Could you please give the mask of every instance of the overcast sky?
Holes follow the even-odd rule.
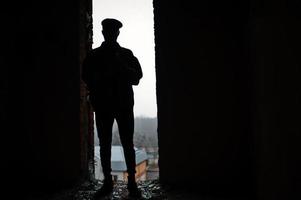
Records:
[[[154,39],[154,33],[153,10],[152,0],[93,0],[93,48],[98,47],[103,41],[101,21],[106,18],[115,18],[119,20],[123,23],[123,27],[120,30],[120,35],[117,42],[123,47],[131,49],[140,62],[144,76],[138,86],[134,86],[135,102],[134,110],[135,116],[156,117],[157,113],[155,85],[155,62]]]

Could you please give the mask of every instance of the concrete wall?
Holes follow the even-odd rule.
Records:
[[[301,31],[300,27],[301,19],[300,13],[301,3],[296,1],[266,1],[252,2],[252,17],[250,18],[251,36],[250,43],[251,55],[254,77],[253,81],[254,97],[254,105],[256,105],[254,112],[254,118],[255,160],[257,176],[257,188],[259,199],[299,199],[301,196],[301,175],[300,170],[301,158],[300,153],[301,148],[299,143],[301,130],[300,115],[300,68],[301,64],[300,49],[301,41],[300,37]]]
[[[263,199],[282,199],[299,193],[296,188],[300,187],[300,172],[296,169],[300,162],[300,149],[296,141],[300,138],[300,111],[299,107],[300,99],[300,50],[296,47],[300,45],[299,31],[300,16],[296,12],[301,5],[295,1],[218,1],[178,1],[166,2],[154,0],[155,22],[158,115],[159,154],[160,152],[160,178],[162,182],[189,188],[197,187],[198,192],[218,195],[240,195]]]
[[[3,159],[4,171],[7,176],[6,183],[22,191],[26,189],[30,192],[38,192],[42,190],[50,190],[72,185],[78,181],[82,173],[83,168],[82,164],[80,140],[80,68],[79,1],[28,1],[22,2],[8,3],[1,19],[4,35],[1,41],[5,48],[1,56],[3,62],[0,69],[5,73],[1,75],[6,87],[4,89],[5,93],[4,102],[5,112],[3,119],[6,129],[3,135],[5,160]]]

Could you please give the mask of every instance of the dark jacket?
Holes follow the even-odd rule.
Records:
[[[134,104],[134,99],[132,85],[138,85],[140,80],[142,77],[142,71],[138,59],[133,54],[131,50],[119,46],[119,43],[110,44],[103,42],[101,46],[91,51],[86,58],[83,65],[83,73],[82,77],[88,87],[90,94],[90,100],[94,109],[115,108],[131,108]]]

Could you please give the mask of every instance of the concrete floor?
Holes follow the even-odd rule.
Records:
[[[247,200],[247,198],[226,198],[206,197],[196,193],[186,192],[182,190],[168,189],[162,188],[158,180],[151,180],[147,181],[139,182],[138,186],[142,192],[143,198],[139,198],[142,200],[239,200]],[[50,195],[43,195],[27,198],[29,200],[94,200],[94,193],[102,186],[102,182],[97,180],[93,182],[88,182],[84,183],[78,187],[58,193]],[[127,194],[126,183],[122,181],[118,181],[115,185],[114,192],[110,195],[101,199],[108,200],[133,200],[132,198],[128,198]]]

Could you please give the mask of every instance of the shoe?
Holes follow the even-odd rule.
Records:
[[[132,198],[141,198],[142,196],[140,189],[138,188],[136,183],[132,183],[128,184],[128,187],[127,187],[129,194],[128,196]]]
[[[114,185],[113,181],[104,181],[104,183],[100,189],[95,193],[94,198],[95,200],[99,198],[104,197],[112,193],[113,191]]]

